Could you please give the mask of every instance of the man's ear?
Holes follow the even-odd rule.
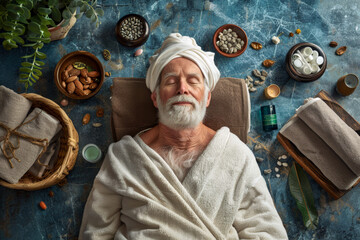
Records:
[[[208,94],[206,107],[208,107],[210,105],[211,95],[211,91],[209,91]]]
[[[153,103],[153,104],[157,109],[158,107],[156,99],[157,99],[156,91],[153,91],[151,95],[151,99]]]

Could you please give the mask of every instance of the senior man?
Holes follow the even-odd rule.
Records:
[[[250,149],[225,127],[215,131],[203,124],[206,108],[210,103],[211,93],[221,75],[214,63],[214,53],[202,51],[194,39],[175,33],[169,35],[160,48],[150,59],[150,65],[146,78],[146,84],[152,93],[151,98],[159,113],[159,124],[153,128],[142,131],[134,137],[126,136],[119,141],[110,145],[107,155],[97,176],[85,207],[79,239],[237,239],[287,239],[287,235],[253,155]]]

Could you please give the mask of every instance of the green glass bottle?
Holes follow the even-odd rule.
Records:
[[[262,106],[261,109],[262,120],[263,128],[264,131],[270,131],[278,129],[277,122],[277,118],[276,114],[275,105],[270,105],[266,106]]]

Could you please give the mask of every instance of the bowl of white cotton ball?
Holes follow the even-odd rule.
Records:
[[[327,59],[325,54],[323,50],[318,46],[312,43],[305,42],[294,45],[288,52],[286,58],[286,69],[291,78],[298,81],[305,82],[309,82],[314,81],[320,78],[324,73],[326,69],[327,65]]]

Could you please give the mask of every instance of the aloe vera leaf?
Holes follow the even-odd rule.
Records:
[[[294,162],[291,168],[289,175],[289,186],[291,194],[296,201],[297,206],[300,211],[302,215],[304,224],[306,228],[316,229],[318,222],[318,213],[315,206],[311,186],[306,174],[302,168],[295,162]]]

